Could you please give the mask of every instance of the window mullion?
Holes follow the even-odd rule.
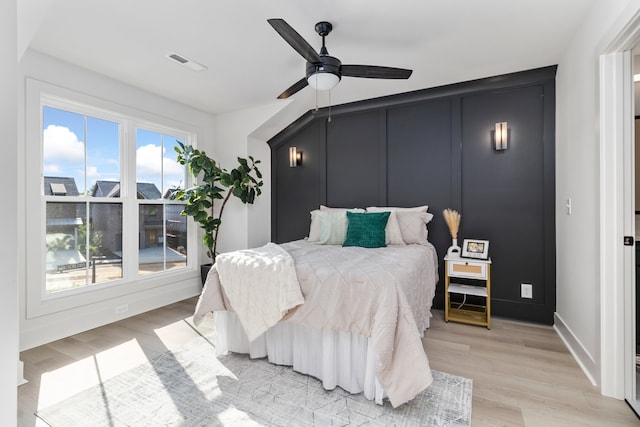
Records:
[[[122,152],[123,176],[122,180],[124,193],[121,195],[123,203],[123,260],[126,260],[125,275],[126,280],[131,280],[137,276],[138,260],[138,253],[139,205],[136,195],[136,142],[135,123],[131,120],[125,120],[123,127],[123,148]]]
[[[161,204],[162,214],[162,238],[163,266],[163,270],[166,271],[167,269],[167,248],[168,244],[167,240],[166,221],[167,223],[166,212],[166,204],[164,200],[165,199],[161,199],[162,205]],[[165,137],[164,132],[161,136],[160,165],[160,181],[161,189],[160,187],[161,194],[165,195],[166,185],[165,187],[164,165]]]
[[[89,197],[87,176],[88,158],[87,123],[88,118],[84,114],[83,119],[84,162],[83,181],[84,200],[83,202],[85,206],[85,216],[84,220],[85,224],[85,249],[84,253],[86,266],[85,271],[85,282],[84,286],[86,287],[91,285],[90,278],[90,271],[92,267],[92,261],[90,251],[90,243],[91,229],[92,225],[90,221],[91,217],[90,212],[91,208],[88,197]]]
[[[167,252],[168,248],[167,229],[166,230],[167,224],[167,219],[166,202],[163,200],[161,205],[162,209],[162,219],[163,253],[163,268],[166,272],[167,268]]]

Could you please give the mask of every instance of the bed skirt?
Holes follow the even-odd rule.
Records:
[[[215,315],[216,335],[216,351],[219,356],[230,352],[248,354],[252,358],[268,358],[269,362],[279,365],[292,366],[293,370],[320,379],[326,390],[331,390],[338,386],[353,394],[362,393],[368,400],[372,400],[381,405],[386,394],[376,376],[377,358],[366,336],[341,331],[319,330],[291,322],[281,321],[250,343],[235,313],[230,311],[216,311]]]

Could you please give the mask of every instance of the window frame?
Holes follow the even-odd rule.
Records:
[[[27,77],[26,85],[25,114],[26,133],[25,164],[26,258],[26,315],[27,319],[100,302],[128,294],[173,284],[198,277],[200,253],[197,230],[191,218],[187,218],[187,264],[184,268],[160,271],[142,275],[138,275],[138,239],[132,237],[138,234],[137,212],[140,202],[151,202],[162,205],[180,203],[176,201],[150,200],[136,200],[136,129],[141,128],[181,138],[187,143],[196,146],[199,131],[191,125],[154,114],[142,111]],[[46,282],[44,237],[46,233],[46,202],[60,202],[93,203],[122,203],[123,229],[122,253],[127,262],[123,263],[122,278],[60,292],[46,293]],[[121,193],[120,198],[109,198],[81,196],[48,196],[44,194],[43,147],[43,110],[45,106],[112,121],[120,124],[120,171]],[[185,172],[185,186],[191,185],[192,176]]]

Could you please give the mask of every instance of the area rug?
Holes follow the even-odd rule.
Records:
[[[410,402],[395,409],[385,400],[385,405],[377,405],[360,394],[353,395],[339,388],[329,391],[325,390],[317,379],[297,373],[289,367],[272,365],[265,360],[251,360],[247,356],[233,354],[216,358],[212,344],[206,338],[198,338],[179,351],[165,353],[152,361],[141,365],[43,410],[35,414],[52,427],[97,426],[296,426],[470,426],[472,383],[470,379],[434,371],[434,383]]]

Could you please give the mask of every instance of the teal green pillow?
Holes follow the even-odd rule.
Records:
[[[391,212],[363,213],[346,212],[348,223],[346,238],[342,246],[356,246],[368,248],[373,248],[386,247],[386,239],[385,228]]]

